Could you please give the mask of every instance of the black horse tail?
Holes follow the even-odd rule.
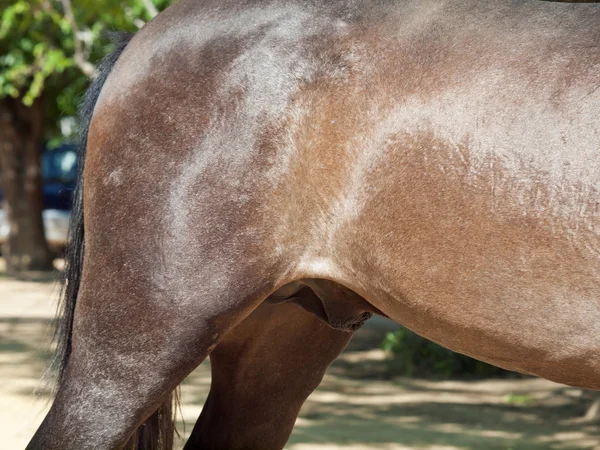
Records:
[[[67,248],[65,254],[65,264],[62,281],[62,286],[58,308],[58,317],[54,337],[57,347],[51,366],[57,375],[59,388],[65,380],[66,369],[71,351],[73,322],[77,298],[81,280],[85,252],[84,231],[83,179],[88,133],[95,106],[103,86],[119,57],[133,36],[131,33],[113,32],[108,36],[113,45],[113,51],[99,64],[99,73],[88,89],[79,108],[80,146],[77,186],[74,193]],[[172,450],[174,437],[176,432],[174,416],[175,406],[178,400],[175,391],[171,396],[134,434],[125,448],[132,450]]]

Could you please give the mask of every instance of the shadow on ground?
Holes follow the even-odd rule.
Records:
[[[291,450],[324,449],[366,450],[371,449],[399,450],[404,449],[553,449],[600,448],[600,426],[596,423],[580,423],[576,419],[582,417],[594,398],[590,393],[534,378],[485,380],[468,382],[436,380],[388,379],[383,353],[375,347],[392,324],[376,319],[359,333],[341,358],[331,367],[322,384],[305,404],[287,448]],[[40,310],[40,303],[31,296],[34,283],[19,282],[12,280],[10,302],[21,302],[19,308],[0,306],[0,395],[5,406],[0,413],[0,433],[4,449],[22,449],[42,418],[45,401],[50,398],[50,392],[40,381],[50,355],[48,345],[51,334],[51,307]],[[190,433],[210,387],[210,366],[204,363],[188,377],[183,386],[183,416],[186,423],[184,436]],[[5,280],[0,279],[0,298],[4,299],[2,292]],[[38,388],[37,400],[31,393]]]

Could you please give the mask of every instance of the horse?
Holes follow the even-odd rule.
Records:
[[[511,370],[582,388],[600,389],[600,4],[558,4],[534,0],[202,0],[179,0],[132,36],[121,38],[90,90],[82,109],[85,162],[75,200],[58,338],[58,388],[53,404],[27,449],[171,449],[173,438],[172,399],[177,385],[208,356],[212,364],[212,386],[185,449],[281,449],[286,444],[301,406],[356,330],[373,314],[381,314],[450,349]]]

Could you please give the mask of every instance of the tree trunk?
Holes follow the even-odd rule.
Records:
[[[43,206],[41,168],[40,163],[43,140],[44,110],[42,100],[38,99],[31,107],[26,107],[20,99],[4,98],[0,100],[0,183],[4,196],[3,206],[10,229],[8,238],[1,249],[6,261],[7,271],[12,273],[30,270],[51,270],[53,259],[45,238],[42,216]]]

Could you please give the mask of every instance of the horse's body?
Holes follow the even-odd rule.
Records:
[[[85,260],[74,318],[70,354],[55,404],[29,448],[118,448],[158,408],[180,381],[210,353],[213,361],[213,388],[187,448],[282,448],[301,405],[356,329],[371,312],[380,312],[444,346],[500,366],[581,387],[600,389],[600,5],[566,5],[534,1],[426,0],[382,1],[180,1],[138,32],[118,60],[98,99],[88,136],[85,176]]]

